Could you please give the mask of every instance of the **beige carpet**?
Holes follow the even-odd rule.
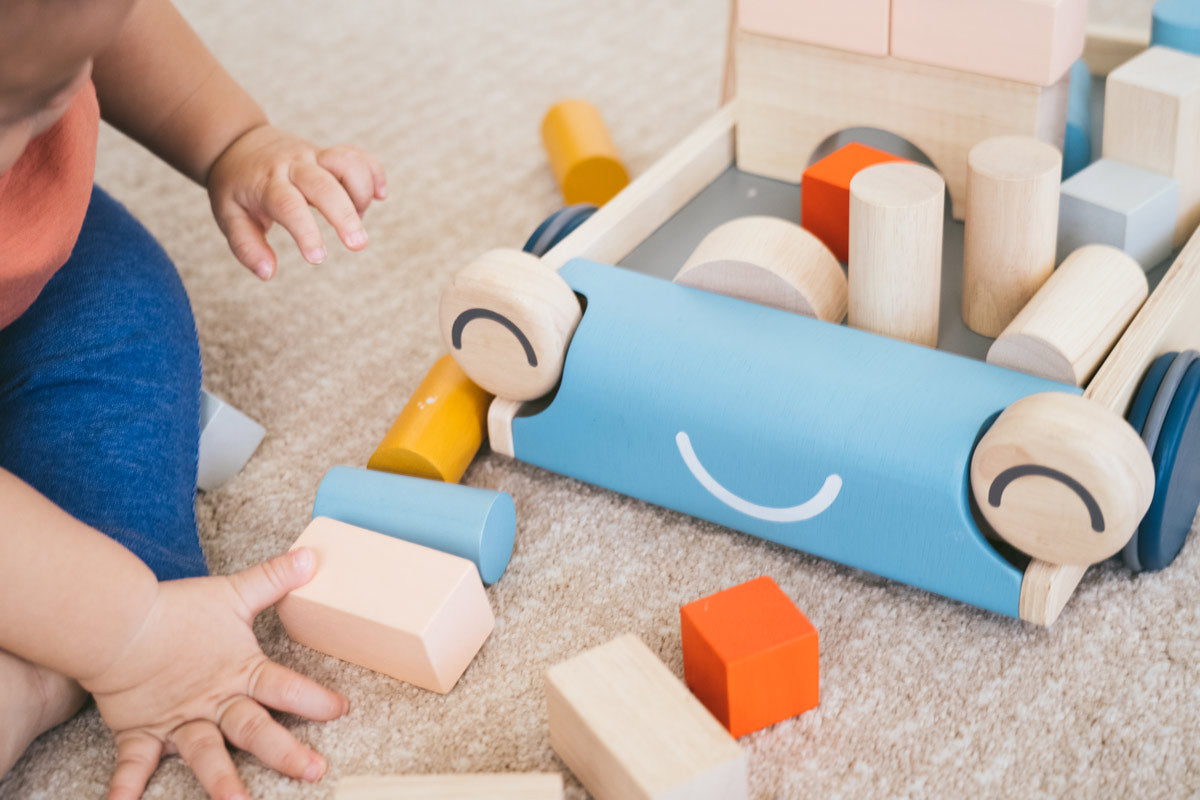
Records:
[[[510,492],[518,502],[518,539],[509,571],[489,592],[497,617],[496,630],[454,691],[440,697],[291,644],[273,612],[263,614],[256,629],[269,655],[349,694],[353,711],[328,725],[285,718],[287,726],[330,758],[330,773],[319,786],[301,786],[238,754],[239,770],[256,798],[330,798],[339,777],[354,774],[545,770],[567,772],[548,745],[541,675],[555,662],[628,631],[639,634],[678,675],[682,672],[677,608],[685,602],[765,573],[773,576],[821,631],[822,700],[817,710],[745,738],[754,797],[1174,797],[1200,794],[1200,547],[1194,541],[1168,571],[1135,577],[1117,564],[1092,570],[1057,624],[1048,631],[958,604],[488,454],[467,472],[467,483]],[[372,245],[358,257],[338,251],[320,268],[307,267],[281,235],[282,274],[264,286],[234,263],[209,216],[203,193],[109,132],[103,138],[99,180],[139,215],[177,261],[195,306],[210,388],[262,422],[270,432],[255,458],[236,480],[198,500],[201,536],[213,570],[226,573],[286,549],[308,521],[317,482],[334,464],[363,464],[442,347],[435,329],[436,298],[451,274],[484,248],[519,244],[560,201],[536,133],[541,114],[558,97],[579,94],[601,108],[632,173],[638,174],[716,108],[726,22],[723,0],[442,0],[292,0],[186,0],[181,7],[233,72],[259,97],[276,122],[319,141],[351,141],[376,152],[389,169],[391,198],[367,215]],[[85,798],[101,796],[115,752],[93,708],[37,742],[0,788],[0,798]],[[171,758],[154,774],[148,798],[194,798],[203,794],[183,763]],[[567,773],[569,798],[586,796]]]

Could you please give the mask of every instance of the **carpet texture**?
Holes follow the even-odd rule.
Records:
[[[313,787],[285,779],[243,753],[234,758],[255,798],[330,798],[340,777],[361,774],[546,770],[565,773],[568,798],[587,796],[548,745],[542,675],[549,665],[629,631],[639,635],[680,676],[679,605],[763,574],[772,575],[821,633],[821,701],[818,709],[745,738],[753,797],[1173,797],[1200,794],[1200,545],[1192,542],[1168,571],[1135,576],[1113,562],[1091,570],[1054,628],[1040,629],[776,546],[487,453],[470,467],[464,482],[513,494],[518,510],[518,538],[509,571],[488,593],[496,614],[496,629],[454,691],[442,697],[337,661],[290,642],[272,610],[261,615],[255,628],[269,656],[349,695],[353,709],[341,720],[319,725],[284,716],[285,725],[329,758],[329,775]],[[270,238],[281,254],[280,274],[265,286],[236,264],[210,217],[204,193],[109,130],[103,134],[98,181],[142,218],[177,262],[195,306],[209,388],[261,422],[269,434],[239,477],[198,499],[200,534],[213,571],[226,574],[287,549],[309,520],[317,483],[333,464],[363,465],[442,348],[436,329],[437,297],[452,273],[486,248],[518,245],[561,201],[537,137],[541,115],[557,98],[580,95],[600,108],[632,174],[639,174],[717,108],[728,10],[722,0],[453,0],[353,0],[349,2],[186,0],[180,7],[236,77],[258,97],[276,123],[319,142],[352,142],[376,153],[389,170],[391,198],[368,212],[369,248],[358,256],[334,249],[321,267],[306,266],[279,229]],[[115,758],[110,736],[92,707],[38,741],[0,786],[2,799],[101,797]],[[184,764],[171,757],[152,778],[148,798],[198,798],[204,795]]]

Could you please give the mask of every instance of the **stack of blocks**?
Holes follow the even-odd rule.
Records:
[[[1083,54],[1086,0],[857,0],[834,3],[818,0],[781,3],[770,0],[740,0],[738,5],[737,92],[739,107],[737,162],[744,170],[791,182],[799,181],[810,156],[832,135],[850,127],[875,127],[895,133],[921,149],[945,178],[956,218],[965,215],[966,153],[978,142],[997,135],[1029,135],[1062,148],[1065,130],[1071,66]]]
[[[819,651],[817,630],[770,577],[764,576],[685,605],[680,611],[685,680],[690,689],[733,736],[739,737],[802,713],[816,706],[819,698]]]

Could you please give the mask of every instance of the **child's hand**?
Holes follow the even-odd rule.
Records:
[[[305,260],[319,264],[327,253],[310,206],[314,206],[329,221],[346,247],[357,252],[368,243],[361,217],[373,199],[383,200],[387,194],[385,173],[377,160],[357,148],[341,145],[321,150],[304,140],[265,124],[243,134],[216,159],[208,175],[207,184],[213,212],[237,259],[265,281],[275,272],[276,258],[264,235],[274,222],[279,222],[295,239]]]
[[[348,708],[348,699],[266,658],[250,628],[255,615],[310,579],[315,565],[310,550],[301,548],[228,577],[208,577],[164,582],[142,629],[115,664],[96,677],[80,682],[93,694],[102,717],[115,733],[118,759],[110,787],[109,800],[137,800],[163,754],[179,753],[212,798],[247,798],[224,740],[253,754],[270,767],[296,778],[315,782],[325,773],[325,761],[270,716],[264,706],[322,721],[342,716]]]

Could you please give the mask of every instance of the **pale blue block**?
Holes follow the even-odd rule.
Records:
[[[1064,142],[1063,159],[1063,179],[1069,178],[1092,162],[1091,122],[1092,76],[1085,62],[1081,59],[1072,65],[1071,71],[1066,133]]]
[[[1154,268],[1171,255],[1179,200],[1179,184],[1177,180],[1110,159],[1100,159],[1062,184],[1059,211],[1058,258],[1059,262],[1076,249],[1086,244],[1108,244],[1126,252],[1146,270]]]
[[[990,419],[1020,397],[1043,391],[1079,393],[1078,389],[953,355],[687,287],[621,269],[575,259],[559,272],[588,302],[568,352],[561,385],[548,406],[513,421],[514,454],[521,460],[641,499],[1001,613],[1018,616],[1022,572],[998,554],[979,531],[970,511],[968,468],[973,446]],[[674,569],[686,569],[688,555],[679,551]]]
[[[1159,0],[1155,5],[1153,12],[1152,35],[1151,44],[1163,46],[1195,54],[1200,55],[1200,0]]]
[[[507,566],[513,549],[515,534],[515,507],[512,497],[506,493],[378,471],[337,466],[330,469],[319,486],[313,510],[313,517],[323,516],[462,557],[475,563],[484,582],[490,584],[499,579]]]

